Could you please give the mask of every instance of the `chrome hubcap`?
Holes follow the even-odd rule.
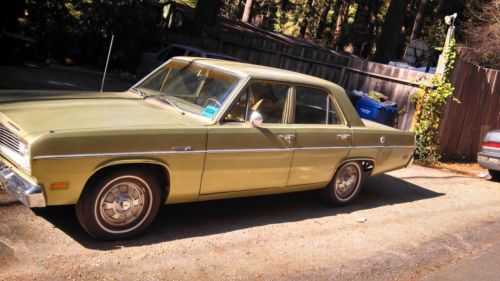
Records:
[[[354,192],[358,184],[359,178],[359,169],[354,165],[348,165],[343,168],[339,173],[336,179],[335,186],[335,192],[338,197],[342,199],[346,199],[350,197]]]
[[[101,216],[106,223],[115,226],[122,226],[130,223],[137,219],[144,208],[144,202],[145,198],[144,189],[135,183],[133,182],[120,182],[112,186],[102,197],[99,203]]]

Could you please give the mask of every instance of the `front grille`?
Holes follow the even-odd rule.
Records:
[[[2,145],[18,153],[20,153],[20,144],[21,142],[19,138],[11,131],[3,125],[0,125],[0,145]]]

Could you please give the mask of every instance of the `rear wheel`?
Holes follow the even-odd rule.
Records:
[[[361,163],[354,161],[350,162],[347,162],[341,165],[337,170],[332,180],[321,192],[323,199],[328,203],[332,205],[339,206],[347,205],[354,201],[360,192],[364,176],[363,169]]]
[[[500,181],[500,171],[495,170],[491,170],[490,168],[489,172],[490,176],[491,174],[492,180],[499,181]]]
[[[159,210],[161,194],[158,182],[155,176],[145,171],[137,169],[124,169],[108,173],[89,182],[84,191],[76,206],[76,212],[79,222],[88,233],[94,237],[100,239],[122,239],[131,237],[140,234],[151,224]]]

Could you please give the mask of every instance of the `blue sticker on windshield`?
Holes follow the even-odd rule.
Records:
[[[212,105],[207,105],[204,110],[203,109],[202,115],[212,119],[216,114],[219,108],[216,107]]]

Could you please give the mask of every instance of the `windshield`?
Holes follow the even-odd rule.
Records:
[[[240,78],[212,68],[191,62],[172,61],[157,71],[145,81],[136,87],[139,92],[146,97],[155,97],[166,102],[182,111],[188,111],[208,118],[213,119],[238,83]]]

